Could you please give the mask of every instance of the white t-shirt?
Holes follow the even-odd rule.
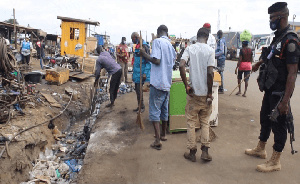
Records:
[[[208,39],[207,43],[209,46],[215,50],[216,46],[216,40],[214,36],[210,33]]]
[[[190,60],[190,70],[189,74],[191,86],[194,90],[194,94],[197,96],[207,96],[208,89],[207,84],[207,67],[210,66],[215,66],[215,51],[207,44],[196,42],[196,44],[191,45],[186,48],[183,54],[181,59],[188,61],[189,58]]]

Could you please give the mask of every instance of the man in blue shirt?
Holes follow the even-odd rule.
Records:
[[[151,67],[150,78],[150,85],[149,108],[149,120],[153,123],[155,134],[156,139],[150,146],[155,149],[160,150],[162,146],[159,140],[165,140],[168,117],[169,113],[168,109],[169,99],[169,94],[171,86],[172,80],[172,71],[175,59],[176,59],[176,53],[168,37],[168,28],[164,25],[160,25],[157,30],[157,38],[153,41],[152,46],[152,51],[151,56],[146,53],[143,49],[140,52],[145,59],[152,63]],[[162,121],[162,131],[160,135],[160,121]]]
[[[218,40],[217,43],[217,47],[215,55],[217,59],[217,66],[219,69],[218,73],[219,72],[221,76],[221,86],[219,88],[219,93],[222,94],[224,93],[224,76],[223,74],[225,66],[226,54],[226,41],[224,36],[223,38],[223,34],[222,30],[219,30],[217,33]]]
[[[33,46],[32,48],[32,43],[30,42],[28,37],[26,37],[24,41],[22,43],[21,47],[21,51],[23,62],[23,63],[27,63],[29,66],[30,61],[30,57],[31,53]]]
[[[109,90],[110,94],[110,99],[111,103],[105,106],[108,107],[113,107],[114,105],[114,101],[116,100],[117,96],[118,88],[119,90],[120,81],[122,74],[122,70],[120,65],[116,63],[116,62],[112,57],[109,52],[105,51],[102,50],[102,47],[97,47],[97,49],[96,49],[99,55],[98,59],[96,61],[95,80],[94,86],[95,85],[96,86],[100,77],[100,72],[102,68],[105,68],[109,75],[111,75],[110,88]]]

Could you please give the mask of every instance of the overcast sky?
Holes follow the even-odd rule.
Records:
[[[141,30],[144,40],[146,37],[146,30],[149,41],[151,38],[151,33],[155,33],[158,26],[164,23],[169,29],[169,34],[189,38],[196,35],[197,31],[205,22],[209,22],[212,26],[212,33],[217,33],[218,17],[218,10],[220,10],[220,28],[224,31],[228,31],[230,26],[233,31],[242,31],[247,28],[252,34],[262,34],[271,33],[269,26],[269,16],[267,12],[268,7],[277,1],[265,0],[169,0],[46,0],[0,0],[0,16],[2,21],[13,17],[13,8],[15,8],[16,14],[16,18],[20,25],[28,26],[28,23],[32,27],[44,30],[50,34],[61,34],[60,25],[61,21],[57,19],[57,16],[62,16],[83,19],[88,19],[95,20],[100,22],[100,26],[95,28],[96,33],[106,33],[111,36],[111,40],[113,44],[118,44],[123,36],[127,37],[127,42],[131,41],[130,36],[132,32]],[[290,0],[287,1],[290,12],[289,20],[292,21],[293,14],[297,15],[295,22],[300,22],[300,0]],[[91,26],[91,30],[94,31],[94,26]]]

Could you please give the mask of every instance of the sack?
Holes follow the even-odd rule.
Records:
[[[240,41],[243,41],[241,42],[246,41],[250,42],[252,37],[251,33],[247,30],[244,30],[240,35]]]

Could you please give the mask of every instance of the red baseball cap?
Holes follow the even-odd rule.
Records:
[[[211,28],[211,25],[208,23],[206,23],[202,26],[205,28]]]

